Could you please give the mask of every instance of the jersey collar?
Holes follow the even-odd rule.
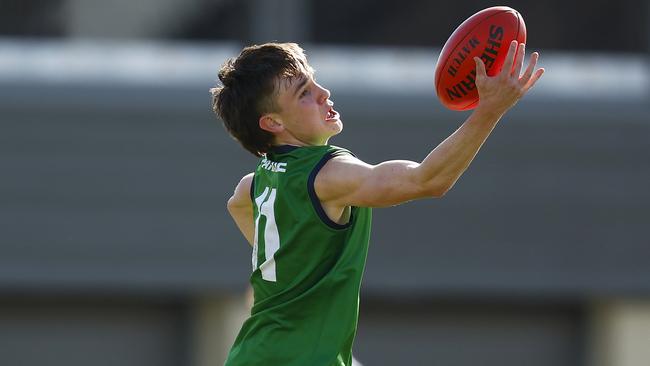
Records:
[[[276,146],[272,146],[270,150],[274,153],[279,154],[285,154],[290,152],[298,148],[299,148],[299,146],[289,145],[274,145]]]

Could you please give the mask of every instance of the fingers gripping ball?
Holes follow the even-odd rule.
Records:
[[[452,34],[443,47],[435,69],[435,87],[438,98],[445,107],[454,110],[467,110],[475,108],[478,104],[479,98],[475,83],[476,67],[473,57],[480,57],[484,63],[489,77],[498,74],[502,67],[512,40],[516,40],[520,43],[526,43],[526,28],[522,16],[514,9],[502,5],[481,10],[463,22]]]

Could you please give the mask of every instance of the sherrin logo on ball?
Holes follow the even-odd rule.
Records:
[[[520,43],[526,43],[526,28],[522,16],[514,9],[504,6],[496,6],[479,11],[463,22],[452,34],[443,47],[436,66],[434,83],[437,95],[442,104],[446,107],[453,110],[469,110],[475,108],[478,104],[479,98],[475,83],[476,65],[473,58],[478,57],[482,59],[485,65],[488,77],[499,73],[506,57],[511,41],[516,40]]]

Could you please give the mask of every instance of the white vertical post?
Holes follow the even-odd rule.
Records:
[[[650,357],[650,300],[617,300],[599,303],[594,306],[591,318],[590,335],[592,339],[589,349],[589,366],[636,366],[648,364]]]
[[[248,317],[250,313],[250,293],[245,295],[227,295],[201,298],[197,299],[192,312],[191,325],[192,330],[190,352],[191,366],[208,366],[223,365],[229,351],[243,323]]]

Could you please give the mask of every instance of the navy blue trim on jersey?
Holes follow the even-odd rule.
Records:
[[[337,155],[336,151],[326,153],[313,169],[308,178],[307,185],[308,193],[312,202],[312,204],[321,220],[333,229],[344,229],[350,226],[353,220],[353,210],[351,213],[349,221],[345,224],[339,224],[330,219],[325,212],[319,199],[316,194],[314,184],[316,175],[329,160]]]
[[[253,175],[253,177],[251,181],[250,192],[251,199],[254,205],[255,203],[254,189],[255,175]]]
[[[299,148],[299,146],[289,145],[275,145],[277,146],[273,146],[269,149],[274,153],[279,154],[283,154],[288,153],[298,148]]]

